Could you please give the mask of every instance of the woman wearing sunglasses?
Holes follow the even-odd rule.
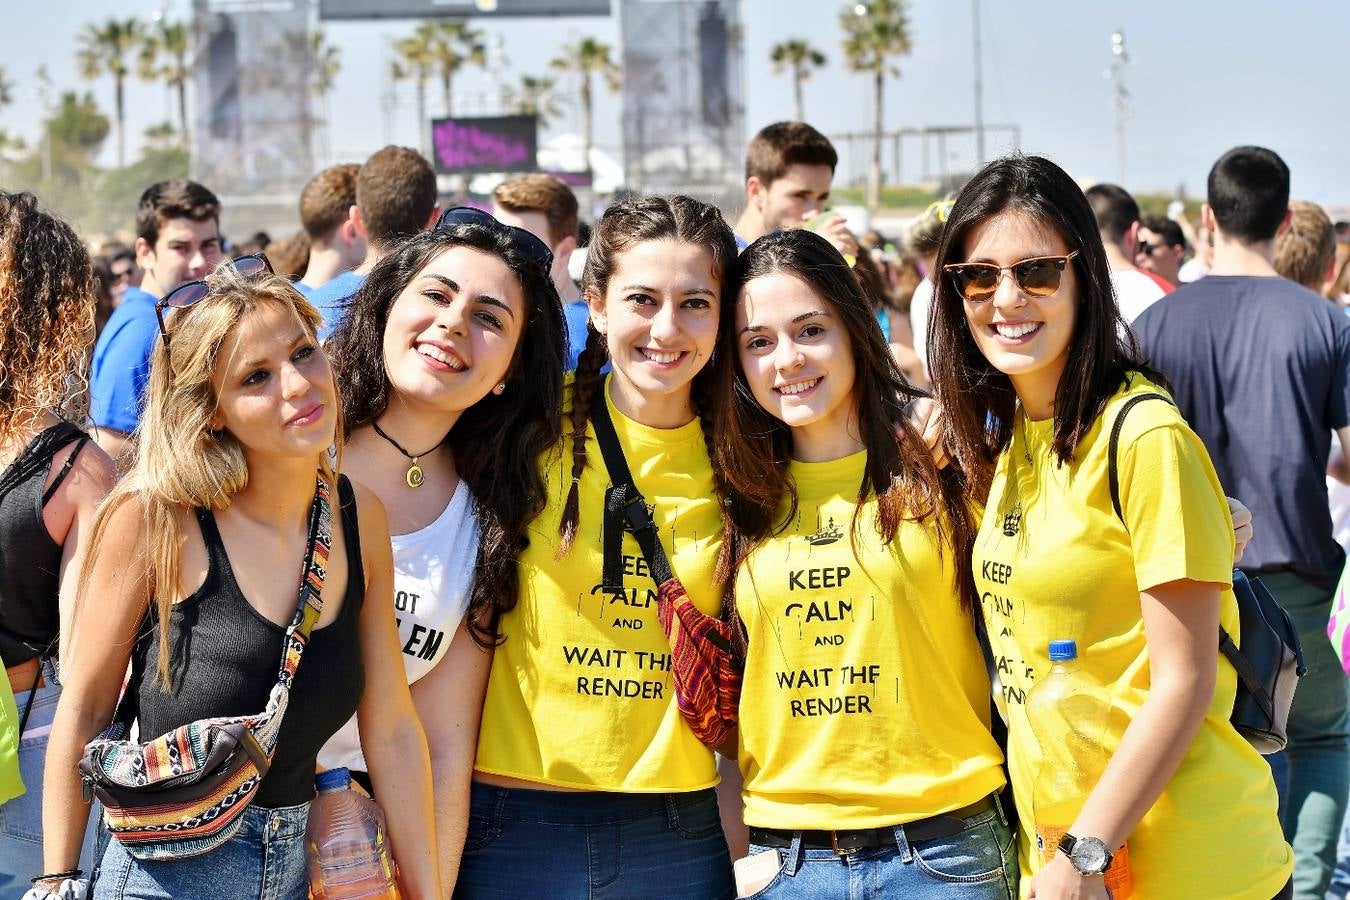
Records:
[[[334,497],[331,551],[322,590],[322,611],[299,661],[271,764],[234,837],[202,856],[142,862],[112,839],[96,871],[94,897],[306,897],[304,835],[318,749],[355,711],[365,727],[363,748],[375,788],[398,814],[389,817],[389,839],[408,895],[439,897],[428,751],[399,661],[397,629],[386,599],[392,591],[388,530],[382,505],[373,494],[336,475],[329,461],[340,419],[334,376],[315,338],[319,314],[257,255],[223,267],[206,280],[181,286],[157,303],[162,335],[154,351],[134,466],[102,507],[92,529],[63,676],[66,687],[51,734],[44,804],[46,890],[72,876],[88,811],[76,766],[85,745],[112,719],[129,661],[129,704],[143,742],[204,717],[257,714],[269,704],[286,629],[294,614],[318,471]]]
[[[990,733],[989,685],[974,627],[975,606],[968,559],[953,548],[967,545],[978,519],[967,501],[965,477],[953,466],[940,473],[923,441],[904,416],[905,403],[921,395],[904,380],[844,259],[825,240],[801,230],[765,236],[743,251],[734,269],[735,311],[723,327],[722,344],[736,362],[721,372],[719,438],[714,461],[731,490],[729,538],[735,556],[735,604],[748,644],[738,732],[750,857],[738,865],[742,896],[792,898],[847,896],[1004,898],[1016,896],[1017,865],[1012,833],[996,795],[1005,784],[1001,753]]]
[[[536,460],[558,442],[566,334],[558,295],[549,278],[550,251],[529,232],[504,226],[479,209],[448,209],[437,228],[407,240],[376,264],[327,346],[343,387],[344,471],[372,490],[388,510],[393,549],[393,592],[380,602],[393,605],[405,674],[431,749],[440,872],[447,891],[453,887],[465,838],[473,761],[498,618],[515,604],[518,582],[516,559],[527,525],[542,506],[544,491]],[[333,736],[318,757],[321,767],[347,766],[363,781],[367,765],[354,719]],[[385,804],[391,818],[400,810]]]
[[[40,209],[34,195],[0,192],[0,385],[0,633],[0,649],[14,701],[6,718],[17,743],[18,771],[0,776],[0,894],[18,897],[41,870],[43,758],[61,687],[52,677],[60,637],[68,637],[78,571],[97,506],[115,481],[111,461],[72,421],[82,421],[83,372],[88,363],[95,305],[89,257],[70,225]]]
[[[609,561],[622,581],[621,592],[605,591],[606,488],[612,483],[596,443],[594,413],[604,406],[637,486],[652,509],[671,565],[703,613],[718,614],[723,599],[716,573],[722,521],[701,413],[706,399],[707,369],[716,343],[723,275],[736,253],[733,235],[716,208],[678,195],[627,200],[608,207],[589,245],[583,288],[591,313],[591,328],[567,401],[571,435],[540,458],[546,508],[530,525],[520,561],[517,601],[502,619],[480,732],[468,838],[456,892],[464,898],[515,897],[732,897],[731,864],[713,792],[717,777],[714,755],[683,721],[673,692],[670,645],[658,621],[655,584],[635,538],[616,529]]]
[[[1015,156],[987,165],[962,191],[951,212],[939,251],[930,358],[936,390],[949,418],[948,447],[987,503],[970,562],[1007,703],[1010,771],[1020,817],[1023,888],[1036,898],[1108,897],[1103,872],[1125,844],[1134,896],[1146,898],[1267,898],[1286,895],[1293,859],[1276,819],[1276,794],[1267,764],[1229,723],[1237,676],[1217,652],[1219,624],[1237,634],[1237,608],[1231,592],[1232,530],[1220,487],[1203,445],[1168,401],[1154,398],[1135,404],[1119,430],[1119,517],[1113,506],[1108,475],[1109,437],[1127,401],[1166,390],[1142,364],[1114,301],[1106,258],[1088,201],[1067,174],[1044,158]],[[1038,852],[1034,786],[1045,766],[1061,765],[1057,747],[1039,746],[1026,712],[1025,696],[1049,670],[1048,643],[1075,639],[1082,667],[1108,688],[1111,698],[1101,773],[1073,822],[1057,823],[1072,839]],[[1239,823],[1216,836],[1213,824]]]

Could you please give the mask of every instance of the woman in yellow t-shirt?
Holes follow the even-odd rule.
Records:
[[[988,498],[971,563],[1010,721],[1008,761],[1020,819],[1023,893],[1044,900],[1133,896],[1150,900],[1288,896],[1293,857],[1277,822],[1275,789],[1268,766],[1228,722],[1236,687],[1235,671],[1218,653],[1218,627],[1238,633],[1237,608],[1231,591],[1232,531],[1220,486],[1203,445],[1170,403],[1155,399],[1137,404],[1123,422],[1118,447],[1120,515],[1113,508],[1108,473],[1110,433],[1130,397],[1163,392],[1156,377],[1147,373],[1115,302],[1103,246],[1087,199],[1067,174],[1044,158],[1012,156],[987,165],[963,190],[951,211],[939,253],[929,359],[937,393],[949,416],[948,448]],[[1027,713],[1026,696],[1050,668],[1047,644],[1056,639],[1076,640],[1082,669],[1103,683],[1111,698],[1093,787],[1070,822],[1043,813],[1044,848],[1037,850],[1036,785],[1048,772],[1064,772],[1064,745],[1038,743]]]
[[[570,437],[539,461],[545,484],[544,511],[530,526],[520,557],[518,603],[501,617],[480,732],[468,836],[455,895],[469,898],[625,896],[732,897],[731,864],[713,790],[717,777],[714,754],[699,742],[678,711],[671,678],[671,649],[657,618],[656,586],[633,535],[622,533],[614,570],[622,573],[622,591],[605,591],[605,495],[610,482],[590,421],[593,408],[605,403],[636,485],[652,510],[673,569],[701,611],[719,614],[723,591],[716,573],[723,521],[700,412],[718,331],[724,273],[737,254],[732,233],[715,208],[686,197],[632,199],[611,205],[597,225],[590,246],[582,287],[591,312],[588,339],[568,394]]]
[[[764,236],[744,251],[735,269],[736,315],[724,325],[723,346],[739,363],[723,375],[716,461],[730,489],[730,543],[736,556],[735,603],[747,641],[738,749],[751,853],[737,868],[740,894],[771,898],[844,896],[860,884],[871,898],[925,897],[1011,898],[1017,889],[1016,846],[996,793],[1005,785],[1000,748],[990,734],[990,687],[976,635],[969,559],[953,548],[969,543],[978,515],[967,502],[965,478],[954,466],[940,474],[924,443],[904,418],[904,402],[920,396],[900,374],[867,301],[843,257],[821,237],[804,230]]]

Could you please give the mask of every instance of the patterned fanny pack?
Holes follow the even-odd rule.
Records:
[[[87,745],[79,765],[86,800],[96,796],[104,807],[105,823],[130,854],[140,860],[182,859],[209,852],[232,837],[242,825],[242,816],[270,767],[298,664],[322,608],[321,594],[331,543],[332,514],[327,483],[319,476],[310,516],[309,532],[296,612],[285,634],[280,671],[264,711],[255,715],[201,719],[182,726],[143,744],[125,740],[129,725],[125,713],[130,693],[122,699],[111,725]]]

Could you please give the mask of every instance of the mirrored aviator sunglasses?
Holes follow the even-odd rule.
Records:
[[[985,302],[993,297],[1004,272],[1011,274],[1019,290],[1032,298],[1044,298],[1052,295],[1058,290],[1066,265],[1080,253],[1075,250],[1066,255],[1034,257],[1001,267],[990,263],[956,263],[944,265],[943,269],[960,295],[968,302],[977,303]]]
[[[187,308],[199,302],[209,294],[209,288],[205,280],[194,280],[178,286],[155,303],[155,311],[160,333],[167,351],[170,339],[165,320],[166,310]],[[273,268],[264,253],[259,252],[239,257],[224,264],[232,266],[239,275],[248,276],[262,272],[273,273]]]
[[[553,255],[549,247],[537,236],[525,229],[503,223],[489,213],[474,207],[458,206],[445,210],[437,221],[436,230],[443,230],[458,224],[475,224],[497,229],[506,229],[510,235],[514,245],[532,259],[539,263],[546,273],[551,269],[553,259]]]

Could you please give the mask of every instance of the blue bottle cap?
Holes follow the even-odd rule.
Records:
[[[316,775],[315,784],[318,791],[342,789],[350,786],[351,781],[349,769],[342,767],[322,771]]]
[[[1049,658],[1052,662],[1076,659],[1078,655],[1077,648],[1075,640],[1054,640],[1049,643]]]

